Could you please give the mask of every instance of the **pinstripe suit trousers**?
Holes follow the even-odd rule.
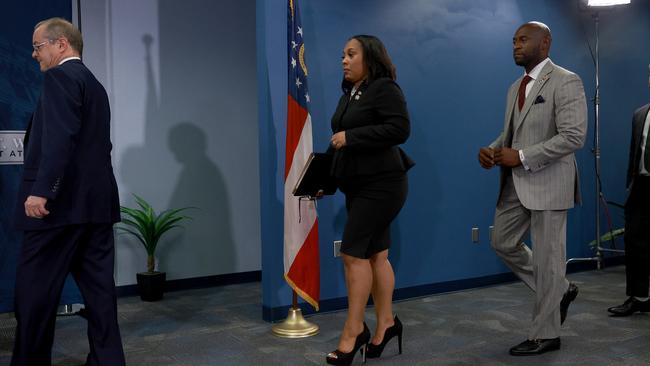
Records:
[[[569,285],[565,277],[566,267],[566,232],[567,210],[530,210],[524,207],[518,197],[511,174],[507,174],[497,206],[495,216],[492,246],[496,252],[519,278],[536,294],[533,312],[533,323],[528,335],[528,339],[547,339],[560,337],[560,302]],[[533,250],[523,242],[529,232]]]

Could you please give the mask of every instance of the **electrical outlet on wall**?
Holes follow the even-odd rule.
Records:
[[[471,234],[472,242],[475,243],[479,243],[479,228],[477,227],[473,227],[471,230]]]
[[[491,245],[493,242],[493,236],[494,226],[490,225],[492,226],[489,226],[489,241]]]
[[[337,240],[333,242],[333,249],[334,257],[340,257],[341,255],[340,251],[342,242],[341,240]]]

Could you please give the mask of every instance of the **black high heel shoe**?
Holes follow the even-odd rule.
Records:
[[[368,343],[366,350],[366,358],[379,358],[381,355],[386,345],[393,337],[398,336],[398,344],[399,354],[402,354],[402,341],[403,327],[401,322],[397,316],[395,316],[394,321],[394,325],[386,329],[382,342],[378,345],[373,344],[372,342]]]
[[[352,351],[347,353],[336,350],[327,355],[326,360],[328,364],[339,366],[349,366],[352,362],[356,353],[360,348],[363,358],[363,362],[366,363],[366,351],[368,343],[370,339],[370,332],[365,322],[364,323],[364,329],[356,338],[354,347]],[[330,357],[332,355],[335,357]]]

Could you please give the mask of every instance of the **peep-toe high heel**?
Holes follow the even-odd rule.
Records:
[[[339,366],[349,366],[352,362],[357,351],[361,350],[362,355],[364,364],[366,361],[366,351],[368,343],[370,339],[370,332],[365,322],[364,323],[364,329],[356,338],[354,347],[351,351],[346,353],[339,350],[338,349],[334,351],[327,355],[326,360],[328,364]]]

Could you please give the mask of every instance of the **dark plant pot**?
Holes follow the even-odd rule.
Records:
[[[166,272],[142,272],[137,274],[137,287],[141,300],[146,301],[157,301],[162,299],[163,297],[166,279]]]

